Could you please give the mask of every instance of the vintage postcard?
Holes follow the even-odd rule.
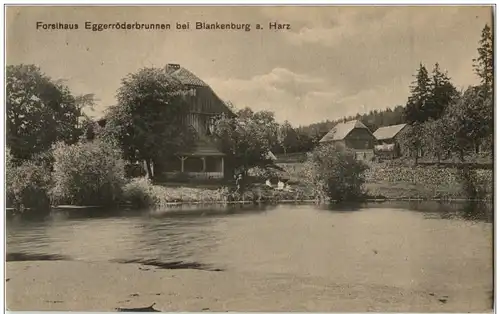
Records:
[[[172,6],[9,6],[5,8],[6,33],[5,66],[6,309],[11,311],[250,312],[489,312],[493,310],[493,153],[494,135],[493,6],[378,6],[374,5],[352,6]]]

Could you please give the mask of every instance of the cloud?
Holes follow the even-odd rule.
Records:
[[[223,100],[229,100],[239,109],[249,106],[254,110],[270,110],[274,112],[278,121],[289,120],[294,126],[305,125],[320,121],[336,119],[345,116],[353,115],[379,109],[384,109],[404,102],[408,94],[407,82],[395,78],[387,84],[377,85],[367,89],[353,92],[341,89],[328,79],[301,73],[297,73],[285,68],[274,68],[270,72],[252,77],[248,79],[234,79],[211,78],[205,80]]]
[[[286,34],[288,41],[295,45],[319,44],[331,48],[344,42],[373,42],[398,34],[411,32],[416,29],[420,32],[433,32],[438,28],[445,28],[457,21],[457,16],[462,10],[458,7],[430,8],[422,7],[364,7],[360,8],[346,7],[335,10],[321,10],[315,11],[319,22],[312,24],[302,20],[307,18],[311,21],[310,17],[305,14],[299,15],[289,14],[299,27],[294,28],[295,30]],[[331,22],[326,24],[329,18]]]
[[[6,32],[8,64],[38,64],[52,78],[68,78],[67,83],[74,93],[95,93],[101,100],[96,112],[116,102],[115,94],[122,77],[144,66],[163,66],[170,62],[179,63],[210,84],[222,98],[233,101],[238,106],[251,106],[256,110],[266,109],[275,111],[279,120],[288,119],[295,124],[305,124],[404,103],[408,96],[408,87],[421,61],[430,69],[437,62],[448,71],[453,82],[462,87],[478,81],[472,70],[471,60],[477,56],[478,42],[483,24],[491,21],[491,7],[467,6],[389,6],[271,6],[255,7],[236,7],[164,8],[149,7],[133,8],[24,8],[22,14],[10,21]],[[92,14],[94,20],[111,21],[119,19],[162,21],[225,21],[229,20],[265,24],[270,22],[291,23],[292,31],[212,32],[106,32],[98,33],[80,31],[77,41],[66,33],[40,32],[32,27],[32,21],[66,19],[82,23]]]
[[[275,68],[268,73],[252,77],[248,79],[231,79],[211,78],[205,80],[215,91],[220,97],[226,100],[230,100],[237,108],[242,108],[248,106],[255,110],[270,110],[275,112],[277,120],[281,121],[288,120],[294,125],[311,123],[320,119],[324,119],[323,109],[329,107],[339,95],[339,91],[333,89],[331,84],[324,78],[293,72],[284,68]]]

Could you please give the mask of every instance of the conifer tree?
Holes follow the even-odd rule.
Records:
[[[457,90],[448,77],[446,71],[442,71],[440,68],[439,63],[436,63],[434,67],[433,72],[431,86],[431,99],[426,109],[426,113],[427,119],[438,119],[442,117],[446,109],[459,95]]]
[[[423,64],[420,64],[416,77],[416,79],[411,87],[411,94],[407,102],[404,112],[405,119],[407,123],[419,122],[423,122],[427,120],[427,116],[426,112],[428,108],[431,104],[431,96],[432,92],[431,87],[431,81],[427,70]]]
[[[479,42],[480,46],[478,49],[479,56],[473,60],[475,73],[479,76],[481,80],[481,84],[487,93],[491,94],[493,90],[493,67],[494,63],[493,46],[493,37],[491,28],[489,25],[485,25],[484,29],[483,27],[481,38]]]

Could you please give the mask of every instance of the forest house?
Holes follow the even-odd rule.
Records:
[[[352,149],[356,154],[356,158],[360,160],[369,160],[374,156],[373,150],[376,140],[376,139],[370,130],[362,122],[355,120],[337,124],[320,140],[320,144],[325,143],[336,143],[344,145],[348,148]]]
[[[377,140],[377,144],[374,148],[375,153],[378,157],[391,159],[400,157],[402,153],[401,150],[401,135],[403,132],[403,130],[407,128],[407,124],[399,124],[396,125],[381,127],[374,132],[374,136],[375,136]]]
[[[177,64],[168,64],[165,69],[168,75],[190,90],[183,96],[189,107],[188,115],[182,120],[196,130],[197,138],[194,148],[188,152],[179,152],[174,156],[163,162],[157,160],[155,164],[155,169],[156,173],[168,178],[183,176],[201,179],[219,179],[224,177],[225,170],[224,155],[217,147],[213,134],[213,120],[219,115],[224,114],[232,116],[234,113],[229,108],[215,93],[207,84],[191,72]]]

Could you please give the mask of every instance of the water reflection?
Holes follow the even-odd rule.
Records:
[[[364,205],[366,204],[358,203],[341,203],[337,204],[331,204],[322,206],[319,208],[325,209],[332,212],[354,212],[359,211],[368,207]]]

